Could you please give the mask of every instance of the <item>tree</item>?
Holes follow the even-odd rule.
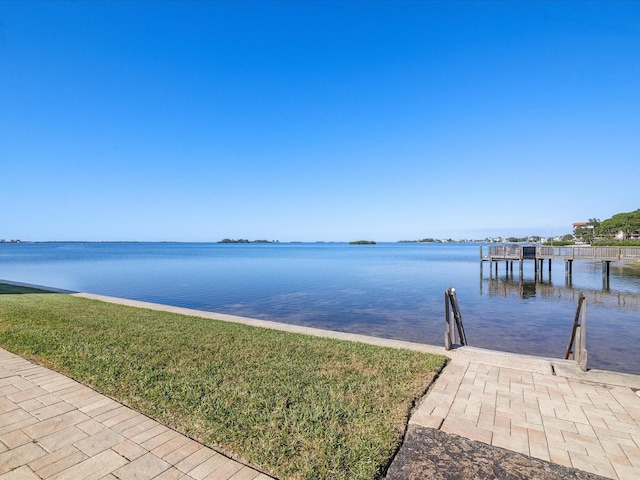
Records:
[[[594,236],[594,228],[589,225],[585,226],[580,226],[575,229],[574,235],[576,239],[586,243],[592,243]]]
[[[607,235],[612,237],[622,232],[623,236],[623,240],[628,238],[629,235],[640,229],[640,208],[638,210],[631,212],[617,214],[601,223],[599,227],[598,232],[603,235]]]

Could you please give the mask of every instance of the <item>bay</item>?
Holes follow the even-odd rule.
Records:
[[[535,277],[532,262],[525,262],[523,278],[519,278],[517,262],[512,275],[501,263],[497,273],[486,265],[480,270],[480,244],[452,244],[382,243],[374,245],[351,245],[344,243],[280,243],[256,244],[178,243],[0,243],[0,279],[133,299],[322,328],[437,345],[444,345],[444,290],[455,286],[469,345],[483,348],[561,358],[568,343],[579,294],[584,291],[587,301],[589,367],[640,374],[640,276],[639,271],[614,264],[608,284],[603,283],[600,262],[574,261],[571,283],[565,278],[564,263],[555,260],[549,273],[546,262],[540,279]]]

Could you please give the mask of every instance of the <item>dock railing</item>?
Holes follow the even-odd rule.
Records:
[[[488,257],[491,260],[495,258],[504,259],[508,259],[519,260],[523,258],[523,247],[518,245],[501,245],[497,246],[489,246],[489,250]]]
[[[640,261],[640,247],[593,246],[535,246],[535,259],[588,260],[613,261],[615,262],[634,261]],[[489,246],[488,260],[496,260],[513,260],[532,259],[531,252],[531,246],[513,245]]]

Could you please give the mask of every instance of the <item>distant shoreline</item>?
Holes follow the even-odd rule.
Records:
[[[335,241],[281,241],[277,240],[269,241],[258,240],[246,241],[183,241],[161,240],[51,240],[21,240],[19,241],[0,241],[0,245],[37,244],[231,244],[240,245],[253,244],[281,245],[294,244],[347,244],[355,242],[345,240]],[[483,240],[452,239],[445,240],[424,241],[420,240],[405,240],[371,241],[371,244],[454,244],[458,243],[463,244],[514,244],[518,243],[535,244],[542,244],[539,242],[514,242]]]

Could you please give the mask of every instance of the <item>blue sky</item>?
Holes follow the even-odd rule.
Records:
[[[488,236],[557,235],[571,232],[571,223],[640,209],[640,2],[590,1],[541,2],[331,1],[164,1],[0,1],[0,238],[31,240],[106,240],[217,241],[225,237],[290,241],[403,240],[425,238],[484,238]]]

